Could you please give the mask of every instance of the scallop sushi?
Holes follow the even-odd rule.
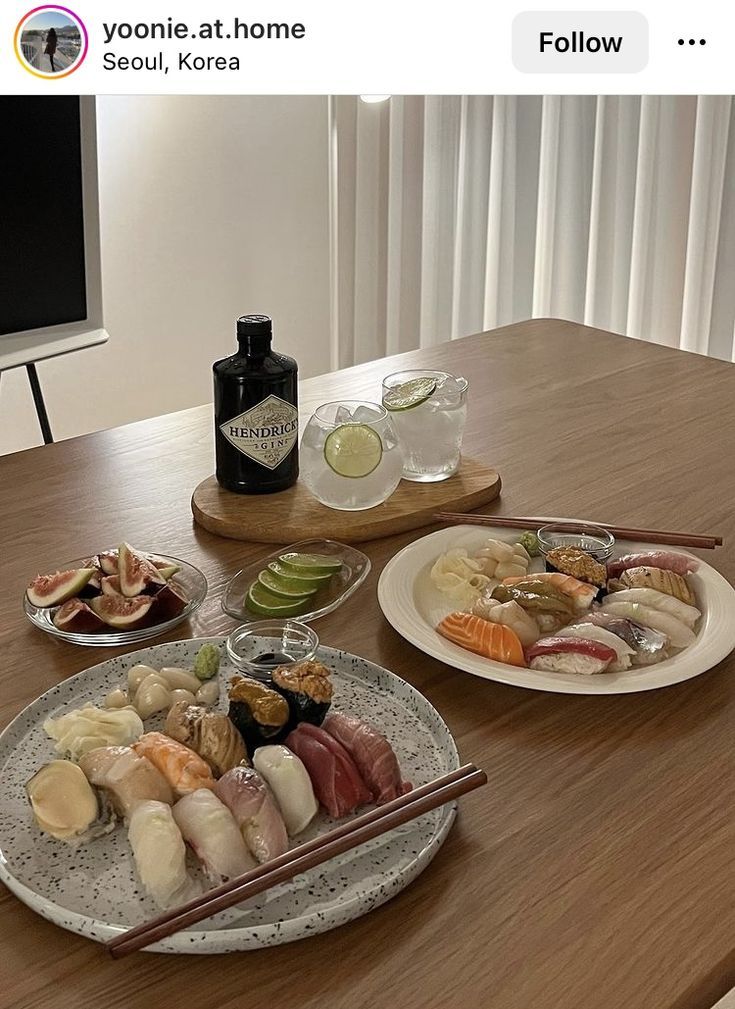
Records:
[[[224,803],[209,789],[200,789],[181,798],[173,808],[173,817],[184,839],[192,848],[209,878],[215,883],[238,876],[255,866],[232,814]]]
[[[132,850],[138,875],[146,891],[158,906],[165,909],[193,897],[199,889],[186,870],[186,849],[183,837],[174,819],[169,804],[149,799],[136,804],[131,813],[128,830],[128,837]]]
[[[597,675],[608,671],[610,667],[617,659],[617,652],[611,647],[593,639],[554,636],[542,639],[530,647],[527,652],[530,668],[541,671],[564,674],[585,675]]]
[[[331,704],[333,690],[329,670],[322,662],[310,660],[277,667],[272,673],[272,685],[287,701],[291,715],[289,726],[293,727],[300,722],[305,721],[317,725],[321,724]]]
[[[314,818],[318,811],[318,805],[308,773],[303,763],[298,756],[283,745],[276,744],[258,748],[253,755],[253,765],[271,789],[280,810],[288,835],[294,836],[302,832]]]

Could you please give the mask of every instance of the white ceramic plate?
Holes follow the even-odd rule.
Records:
[[[390,560],[382,572],[378,588],[379,603],[386,618],[404,638],[426,653],[453,667],[480,677],[527,688],[563,693],[594,694],[626,693],[654,689],[683,681],[705,672],[726,657],[735,647],[735,590],[716,570],[701,560],[697,573],[688,576],[695,590],[698,606],[702,611],[695,643],[670,658],[652,666],[634,668],[625,672],[592,676],[556,674],[515,667],[476,655],[446,640],[435,631],[436,624],[455,608],[432,584],[429,574],[431,567],[439,555],[454,547],[465,547],[472,554],[490,537],[514,543],[520,534],[518,530],[459,525],[440,530],[411,543]],[[620,541],[615,544],[613,557],[634,551],[667,549],[653,544],[633,544]],[[541,569],[541,562],[536,560],[535,568]],[[688,553],[677,548],[675,552]]]
[[[41,833],[35,824],[24,792],[24,784],[39,767],[54,756],[52,744],[41,727],[46,718],[89,702],[100,703],[108,691],[120,684],[132,664],[188,666],[205,639],[219,645],[224,658],[224,638],[211,638],[161,644],[108,660],[60,683],[28,706],[0,735],[0,775],[4,786],[0,795],[0,880],[29,907],[59,926],[101,942],[159,913],[154,904],[141,894],[124,826],[76,850]],[[183,953],[224,953],[284,943],[331,929],[370,911],[404,888],[427,866],[446,837],[455,817],[454,804],[441,808],[240,905],[150,947],[152,951]],[[459,766],[457,750],[447,726],[426,699],[405,681],[369,661],[330,648],[320,648],[318,657],[333,669],[334,709],[352,713],[378,725],[396,750],[404,777],[417,786]],[[330,829],[334,822],[322,812],[299,838],[299,842]],[[232,671],[224,660],[220,673],[223,689]],[[159,727],[151,718],[145,728]],[[224,695],[219,706],[226,711]]]

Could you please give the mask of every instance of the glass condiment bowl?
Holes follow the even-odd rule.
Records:
[[[538,529],[537,534],[541,553],[545,558],[547,553],[553,549],[566,546],[577,547],[583,550],[599,562],[603,563],[610,558],[615,542],[614,536],[604,527],[594,523],[566,521],[560,521],[547,524]]]
[[[264,619],[239,626],[227,638],[226,649],[229,660],[236,670],[261,681],[269,681],[273,669],[286,664],[313,659],[319,646],[319,638],[311,627],[292,619]]]

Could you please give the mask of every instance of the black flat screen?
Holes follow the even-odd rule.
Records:
[[[42,327],[84,320],[87,316],[82,185],[82,160],[79,98],[75,96],[41,97],[0,97],[0,121],[3,127],[3,150],[0,159],[3,207],[0,222],[0,335]]]

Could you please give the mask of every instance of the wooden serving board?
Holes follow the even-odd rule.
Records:
[[[286,491],[267,495],[240,495],[224,490],[213,475],[200,483],[192,495],[192,510],[196,521],[207,530],[223,537],[248,541],[285,544],[307,538],[322,537],[345,542],[357,542],[381,538],[430,524],[436,511],[443,510],[466,512],[494,500],[500,493],[501,479],[496,470],[474,459],[463,458],[460,469],[453,477],[441,482],[424,484],[402,481],[392,496],[383,504],[364,511],[350,512],[331,509],[319,503],[301,482]]]

